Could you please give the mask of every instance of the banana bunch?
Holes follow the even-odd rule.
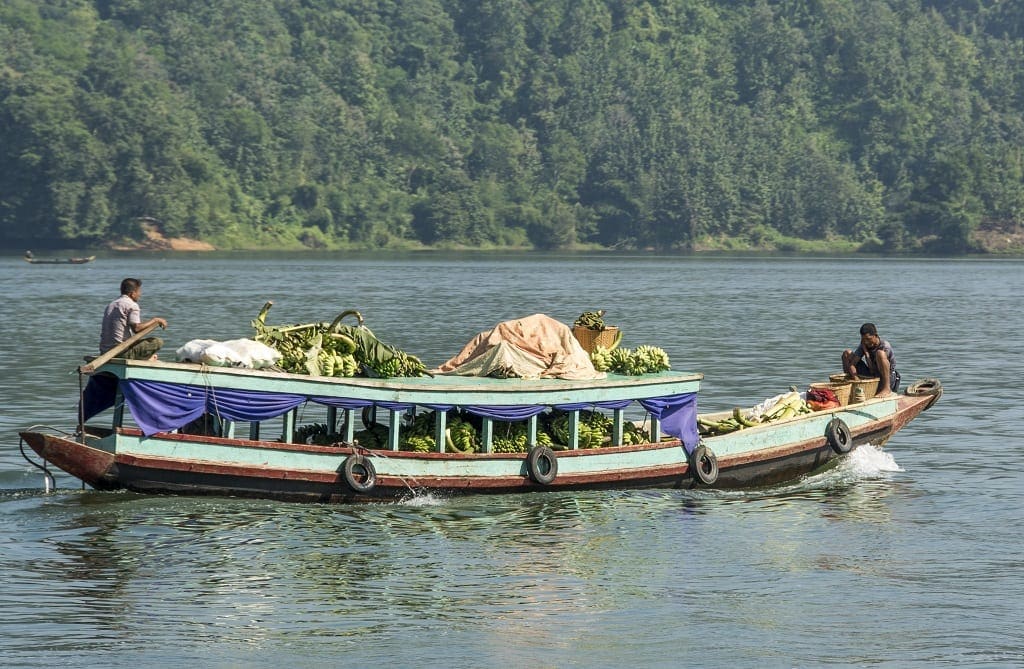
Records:
[[[630,445],[650,443],[650,436],[648,432],[631,421],[626,421],[623,426],[623,445]]]
[[[595,311],[587,311],[582,313],[574,322],[574,327],[581,327],[594,330],[604,330],[606,326],[604,322],[603,317],[605,310],[599,310]]]
[[[402,428],[399,449],[404,451],[425,452],[431,452],[437,450],[433,432],[436,416],[434,411],[426,411],[417,414]]]
[[[403,438],[399,446],[400,450],[418,452],[424,453],[431,452],[436,450],[436,444],[434,438],[430,436],[411,436]]]
[[[615,365],[615,358],[613,354],[618,348],[623,335],[619,330],[611,346],[607,348],[600,344],[596,345],[590,355],[590,359],[596,371],[603,372],[611,371]]]
[[[627,348],[617,348],[610,352],[610,359],[611,371],[614,371],[618,373],[626,373],[623,371],[629,368],[631,357],[631,351]]]
[[[530,447],[528,439],[528,423],[524,421],[508,422],[503,434],[494,436],[492,440],[492,452],[505,453],[527,452]],[[543,430],[537,429],[537,445],[552,447],[552,438]]]
[[[612,370],[612,362],[611,351],[600,345],[596,345],[590,355],[591,362],[595,370],[599,372],[606,372]]]
[[[580,411],[578,432],[579,438],[578,444],[581,449],[597,448],[602,446],[611,429],[612,423],[610,418],[596,412]],[[559,443],[566,445],[570,445],[569,418],[569,413],[560,413],[550,418],[550,428],[553,439]]]
[[[425,366],[417,357],[400,350],[395,350],[390,358],[367,359],[363,365],[369,375],[383,378],[400,377],[421,376],[426,370]]]
[[[325,423],[313,423],[300,426],[294,431],[294,441],[298,443],[324,445],[328,445],[343,441],[342,435],[333,432],[329,426]]]
[[[480,448],[480,444],[476,429],[472,424],[457,417],[453,416],[449,422],[446,432],[446,447],[448,451],[463,453],[469,453],[478,452]]]
[[[631,358],[638,360],[637,367],[641,367],[644,371],[641,373],[654,373],[668,370],[671,368],[669,358],[666,352],[662,349],[658,347],[647,345],[640,345],[632,353]]]
[[[306,353],[305,368],[308,374],[316,376],[341,377],[355,377],[359,371],[359,366],[354,356],[349,353],[341,354],[325,348],[317,348],[317,339]]]
[[[671,368],[669,358],[666,352],[661,348],[648,345],[642,345],[633,350],[626,348],[615,348],[607,352],[599,345],[591,355],[592,362],[598,371],[612,371],[619,374],[634,376],[665,371]]]

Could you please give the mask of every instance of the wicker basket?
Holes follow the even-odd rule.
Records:
[[[832,390],[835,394],[841,406],[845,406],[849,404],[851,393],[851,382],[838,383],[834,382],[818,382],[810,384],[810,388],[827,388]]]
[[[859,394],[863,393],[863,398],[858,401],[862,401],[870,399],[874,397],[878,386],[879,378],[861,378],[859,379],[850,381],[851,391],[850,398],[852,402],[856,402]]]
[[[579,326],[573,326],[572,332],[581,345],[588,353],[592,353],[596,346],[600,345],[606,348],[610,348],[614,343],[618,335],[619,328],[615,326],[608,326],[602,330],[597,330]]]

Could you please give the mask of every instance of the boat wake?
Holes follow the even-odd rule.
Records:
[[[856,448],[827,468],[786,484],[757,489],[733,490],[722,490],[700,489],[683,491],[687,497],[693,499],[749,500],[756,499],[807,495],[816,496],[823,493],[847,489],[866,481],[889,479],[895,473],[905,471],[895,460],[892,454],[876,446],[868,444]]]
[[[866,445],[855,449],[846,458],[842,459],[836,469],[842,471],[854,479],[875,478],[894,472],[901,472],[905,470],[897,464],[892,454],[872,445]]]

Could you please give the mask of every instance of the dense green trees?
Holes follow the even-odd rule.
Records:
[[[0,0],[0,244],[88,245],[140,237],[142,221],[156,221],[166,235],[201,238],[222,247],[530,246],[561,249],[589,243],[611,248],[824,248],[961,253],[980,249],[986,229],[1020,235],[1024,209],[1024,3],[1014,1],[862,0],[479,0],[217,0]]]

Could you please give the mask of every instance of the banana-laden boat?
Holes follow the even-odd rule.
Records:
[[[939,398],[942,384],[932,378],[918,382],[902,393],[850,403],[836,399],[813,409],[795,389],[749,410],[698,415],[697,399],[703,374],[673,371],[664,350],[651,346],[623,349],[584,348],[567,326],[543,314],[507,321],[477,335],[453,358],[429,373],[419,359],[375,338],[357,311],[344,311],[332,322],[269,327],[265,321],[271,302],[267,302],[254,322],[255,340],[193,340],[176,351],[177,362],[119,358],[156,324],[78,368],[83,386],[76,430],[29,429],[20,434],[48,468],[51,463],[97,489],[202,495],[231,495],[317,502],[363,501],[400,498],[425,491],[453,494],[654,487],[743,487],[779,483],[819,469],[861,443],[880,445]],[[89,421],[110,409],[113,418],[106,426]],[[355,326],[341,323],[350,314],[359,321]]]
[[[100,490],[126,489],[144,493],[242,496],[313,502],[346,502],[402,498],[423,491],[458,493],[518,493],[609,488],[674,487],[731,488],[775,484],[818,470],[860,444],[880,445],[936,401],[942,392],[940,382],[930,378],[911,385],[907,391],[816,411],[797,410],[791,394],[754,420],[747,411],[697,415],[697,399],[703,374],[670,371],[632,376],[609,374],[604,379],[509,379],[439,375],[404,378],[346,378],[152,360],[141,361],[113,358],[92,374],[90,382],[105,385],[112,399],[112,422],[102,426],[87,423],[81,411],[76,430],[31,429],[21,432],[22,439],[44,460]],[[721,426],[738,413],[744,423],[717,435],[703,426]]]

